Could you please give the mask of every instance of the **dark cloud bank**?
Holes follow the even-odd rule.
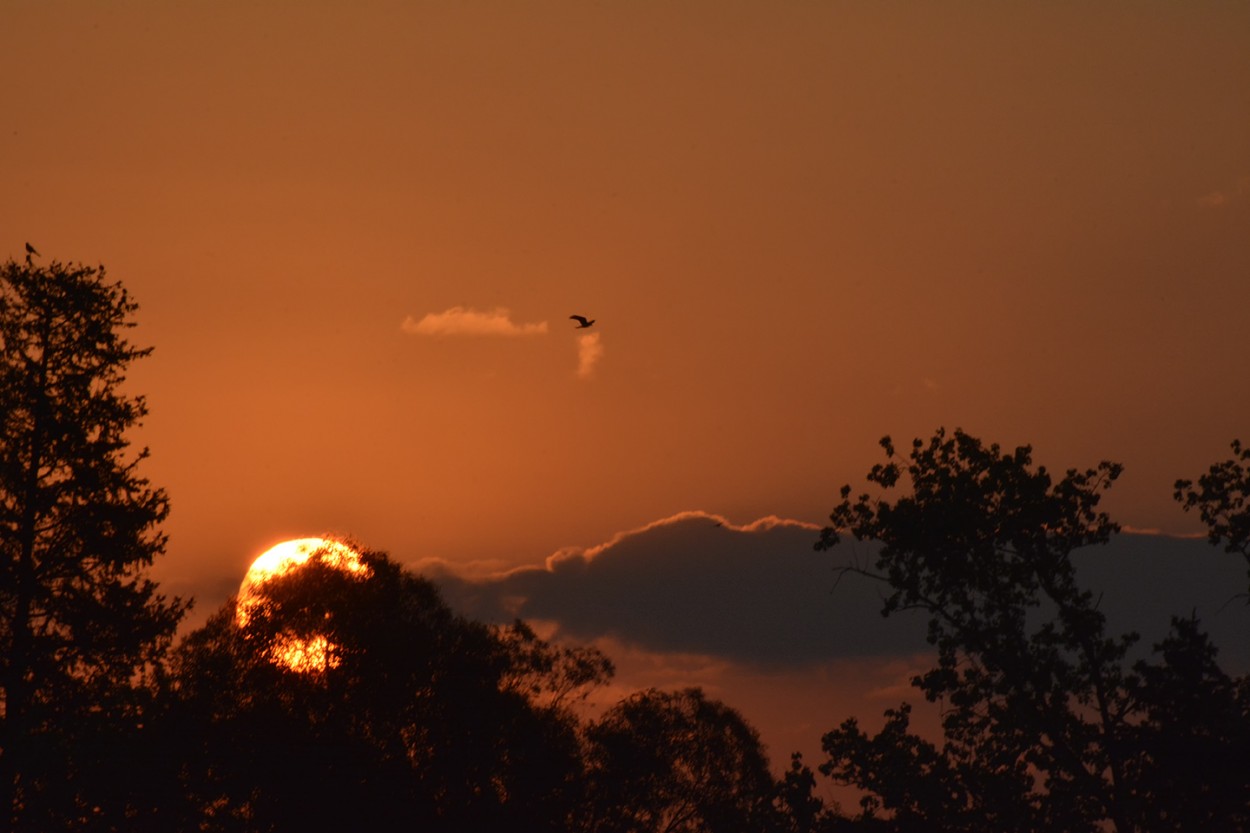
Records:
[[[871,547],[848,540],[825,554],[812,550],[818,532],[810,524],[770,519],[739,528],[702,513],[687,513],[614,538],[600,548],[556,554],[545,566],[520,569],[489,578],[466,579],[437,564],[424,571],[441,584],[450,603],[465,613],[491,622],[518,618],[556,623],[560,635],[579,640],[610,636],[652,651],[700,653],[765,667],[794,667],[847,658],[914,654],[927,649],[923,616],[914,613],[880,616],[883,588],[869,579],[849,574],[837,583],[836,568],[849,562],[871,564]],[[1196,613],[1218,644],[1227,670],[1250,669],[1250,607],[1237,594],[1247,591],[1245,562],[1200,540],[1123,533],[1106,547],[1091,548],[1076,554],[1081,580],[1098,595],[1113,632],[1137,630],[1146,649],[1165,635],[1172,615]]]

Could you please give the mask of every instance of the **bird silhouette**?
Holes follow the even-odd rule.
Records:
[[[28,257],[31,255],[40,256],[39,252],[27,241],[25,244],[25,250]]]
[[[577,315],[571,315],[569,318],[578,322],[578,329],[583,328],[587,328],[591,326],[596,322],[592,319],[589,320],[583,316]]]

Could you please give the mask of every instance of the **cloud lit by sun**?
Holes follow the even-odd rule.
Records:
[[[455,306],[441,313],[428,313],[418,321],[409,314],[401,324],[401,331],[412,335],[433,336],[497,336],[508,337],[546,334],[548,328],[547,322],[525,323],[514,322],[508,309],[500,307],[490,311],[481,311],[459,306]]]

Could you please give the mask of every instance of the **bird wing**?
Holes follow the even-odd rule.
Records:
[[[578,315],[571,315],[570,319],[577,321],[584,326],[588,325],[588,321],[585,317]]]

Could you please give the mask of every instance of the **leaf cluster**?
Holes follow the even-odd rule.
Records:
[[[1211,465],[1207,473],[1200,476],[1196,485],[1191,479],[1177,479],[1174,488],[1174,497],[1186,511],[1197,509],[1201,519],[1208,529],[1208,539],[1212,545],[1223,545],[1226,552],[1240,554],[1250,563],[1250,447],[1244,447],[1238,439],[1231,442],[1232,456],[1228,459]]]

